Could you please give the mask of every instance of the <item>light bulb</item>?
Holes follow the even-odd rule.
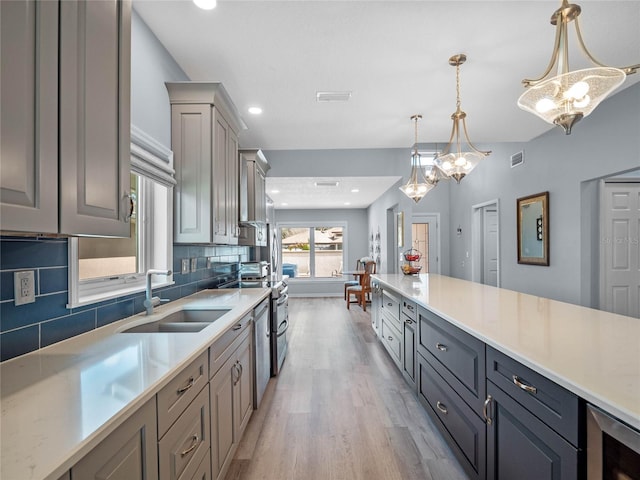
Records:
[[[590,96],[589,95],[585,95],[584,97],[580,99],[573,102],[573,106],[579,108],[583,108],[588,106],[591,100]]]
[[[450,161],[446,161],[442,164],[442,168],[446,171],[447,171],[451,170],[452,166],[451,162]]]
[[[466,164],[466,160],[462,155],[455,160],[455,165],[459,167],[459,166],[463,166]]]
[[[586,82],[580,81],[574,84],[571,88],[565,92],[564,97],[568,99],[574,99],[578,100],[583,99],[589,90],[589,86]]]
[[[541,99],[537,102],[535,107],[538,112],[543,113],[547,112],[555,108],[555,102],[552,100],[548,98],[544,98],[542,99]]]

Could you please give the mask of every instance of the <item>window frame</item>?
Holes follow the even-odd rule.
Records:
[[[318,227],[338,227],[342,228],[342,259],[343,271],[347,262],[348,254],[347,250],[348,228],[348,222],[344,221],[330,221],[315,221],[311,222],[293,221],[289,221],[277,222],[276,224],[280,254],[280,258],[283,259],[282,237],[281,228],[306,228],[310,229],[309,269],[310,273],[309,277],[295,277],[288,280],[290,282],[307,282],[311,281],[326,282],[336,281],[336,279],[342,280],[342,276],[334,277],[316,277],[315,274],[316,267],[315,262],[315,229]],[[279,268],[282,269],[282,260]]]
[[[172,269],[173,257],[173,189],[175,184],[173,164],[173,152],[133,125],[131,131],[131,172],[139,176],[139,203],[142,207],[138,212],[139,255],[137,259],[141,272],[109,277],[104,277],[79,281],[79,250],[77,237],[70,238],[68,243],[69,263],[68,288],[68,301],[67,308],[74,308],[144,291],[146,287],[146,277],[144,272],[150,268],[163,268]],[[157,276],[152,277],[154,288],[173,284],[173,275]],[[159,191],[154,185],[166,187],[166,193]],[[166,216],[156,217],[164,212]]]

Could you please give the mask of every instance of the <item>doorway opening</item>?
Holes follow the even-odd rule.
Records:
[[[472,206],[472,281],[498,287],[500,286],[500,245],[499,222],[500,217],[499,204],[499,200],[497,199]]]
[[[397,205],[387,209],[386,214],[387,233],[386,258],[386,273],[396,273],[399,271],[398,258],[399,257],[398,250],[398,239],[397,234],[398,230],[397,219]]]
[[[419,264],[422,267],[420,273],[441,273],[440,262],[440,247],[439,214],[414,214],[412,218],[411,241],[411,247],[419,251],[422,255]]]

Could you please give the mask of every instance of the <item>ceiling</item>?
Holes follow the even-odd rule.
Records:
[[[555,31],[548,21],[560,0],[444,1],[389,1],[219,0],[216,8],[209,11],[200,10],[191,1],[134,0],[134,8],[193,81],[222,81],[249,129],[240,134],[241,147],[267,150],[381,148],[408,148],[415,142],[411,114],[423,114],[418,133],[419,142],[447,142],[451,129],[451,114],[455,109],[455,68],[448,65],[449,56],[464,52],[469,59],[461,68],[461,106],[466,113],[470,139],[480,147],[497,142],[528,141],[552,128],[540,119],[517,108],[516,102],[523,89],[521,79],[539,77],[549,62]],[[575,0],[582,6],[580,25],[586,45],[598,59],[612,66],[640,63],[640,0],[613,1]],[[349,102],[317,103],[317,91],[352,91]],[[570,68],[575,69],[588,66],[571,34]],[[260,106],[264,113],[255,117],[246,111],[251,106]],[[629,76],[622,89],[640,80],[640,74]]]

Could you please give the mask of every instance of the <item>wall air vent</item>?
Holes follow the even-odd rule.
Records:
[[[337,187],[339,183],[338,181],[317,181],[313,184],[317,187]]]
[[[510,162],[511,168],[513,168],[522,164],[523,164],[524,160],[524,153],[525,152],[521,151],[520,152],[513,154],[510,158]]]
[[[317,102],[344,102],[348,101],[351,97],[352,93],[351,91],[326,91],[322,92],[318,91],[316,94],[316,98]]]

